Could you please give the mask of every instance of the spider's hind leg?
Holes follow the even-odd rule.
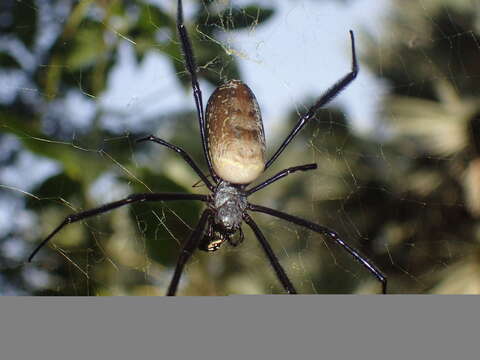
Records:
[[[281,283],[285,290],[289,294],[297,294],[297,292],[274,253],[271,247],[263,234],[255,222],[249,215],[245,213],[244,216],[244,220],[254,233],[257,239],[260,243],[267,257],[275,272],[278,279]]]
[[[281,211],[262,206],[249,203],[248,208],[252,211],[264,213],[287,221],[294,224],[301,226],[316,232],[340,246],[372,274],[381,285],[383,295],[387,293],[387,278],[379,268],[375,264],[353,247],[348,244],[334,231],[325,227],[307,220],[285,213]]]
[[[177,290],[179,282],[185,266],[187,262],[199,246],[199,245],[202,240],[202,234],[204,233],[206,226],[211,222],[212,214],[212,210],[207,209],[203,211],[200,219],[195,228],[188,239],[183,246],[176,264],[174,274],[171,281],[167,291],[167,296],[174,296]]]

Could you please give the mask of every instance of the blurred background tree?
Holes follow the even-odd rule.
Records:
[[[202,165],[203,161],[193,100],[176,35],[174,2],[167,7],[141,1],[21,2],[6,0],[0,6],[0,73],[3,85],[0,91],[0,163],[0,209],[6,214],[0,225],[0,291],[4,294],[107,295],[133,294],[152,295],[165,293],[181,243],[186,239],[202,209],[200,204],[138,204],[66,227],[38,254],[33,264],[23,263],[34,246],[71,212],[91,208],[134,192],[163,191],[204,192],[195,174],[174,154],[156,145],[135,145],[135,139],[150,132],[185,148]],[[478,5],[468,0],[409,2],[409,6],[393,1],[381,35],[357,31],[358,47],[369,70],[388,84],[389,92],[382,101],[377,131],[369,136],[355,132],[341,110],[322,110],[268,173],[301,163],[318,162],[319,171],[291,176],[253,196],[252,202],[271,206],[334,228],[348,241],[370,257],[387,274],[391,293],[476,293],[480,292],[478,232],[480,165],[478,158],[480,55]],[[379,292],[379,284],[346,254],[314,234],[260,214],[256,217],[295,285],[301,293]],[[200,1],[188,15],[188,25],[199,66],[199,78],[212,88],[230,78],[243,78],[235,56],[224,46],[220,35],[237,30],[261,28],[276,12],[260,4],[241,7],[233,1]],[[237,248],[224,247],[214,254],[197,253],[188,266],[180,294],[217,295],[236,293],[283,293],[266,259],[248,230],[246,242]],[[183,105],[172,110],[147,111],[139,105],[129,112],[119,111],[105,100],[126,43],[133,51],[136,67],[146,66],[152,53],[167,58],[176,82],[184,87]],[[298,109],[292,104],[288,125],[298,120]],[[284,126],[275,136],[277,144],[289,130]],[[36,162],[46,165],[29,173]],[[167,82],[160,74],[151,82]],[[205,103],[211,90],[203,88]]]
[[[366,58],[369,67],[388,82],[390,93],[384,99],[382,119],[385,123],[385,141],[380,145],[382,149],[382,165],[369,181],[377,184],[374,192],[367,195],[384,201],[373,203],[369,210],[378,215],[363,233],[377,239],[381,236],[388,247],[388,255],[392,270],[387,271],[399,292],[480,293],[478,220],[480,205],[479,140],[478,123],[479,119],[480,43],[480,6],[478,2],[441,0],[409,2],[408,6],[398,0],[393,2],[394,8],[388,20],[388,29],[379,43],[371,41]],[[365,200],[358,203],[365,206]]]

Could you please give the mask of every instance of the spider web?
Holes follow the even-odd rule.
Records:
[[[397,1],[372,2],[364,1],[274,1],[220,0],[209,6],[185,0],[185,16],[199,66],[199,76],[205,104],[216,82],[238,76],[251,87],[261,105],[270,155],[296,121],[321,93],[349,71],[351,62],[348,29],[354,29],[361,63],[361,75],[306,127],[263,178],[294,165],[316,162],[319,170],[290,176],[252,196],[251,202],[275,208],[330,227],[379,266],[389,278],[391,293],[441,292],[478,293],[477,218],[479,213],[477,164],[478,70],[474,65],[480,57],[478,20],[472,15],[479,7],[472,1],[440,1],[435,5],[420,1],[405,10]],[[36,20],[17,25],[36,35],[29,48],[23,31],[18,38],[0,33],[2,57],[0,100],[4,119],[0,141],[2,167],[0,171],[1,294],[70,294],[78,295],[163,294],[169,283],[179,249],[199,218],[201,205],[165,203],[127,207],[64,228],[39,254],[34,264],[22,264],[32,248],[72,211],[82,211],[136,192],[169,191],[206,193],[205,187],[195,185],[199,180],[182,160],[161,147],[136,145],[133,140],[149,132],[186,149],[198,163],[203,164],[193,99],[179,51],[178,39],[170,24],[175,18],[175,4],[135,2],[124,8],[103,8],[97,4],[83,11],[76,3],[21,2]],[[318,235],[265,215],[253,214],[295,286],[302,293],[379,292],[379,283],[347,254]],[[283,292],[255,238],[244,225],[247,240],[237,248],[225,247],[213,254],[196,253],[182,278],[181,293],[196,295],[219,295],[237,293],[279,293]],[[113,65],[95,54],[111,51]],[[72,30],[57,43],[58,34],[66,29]],[[54,76],[65,77],[57,90]],[[13,70],[8,62],[23,61]],[[11,14],[7,5],[2,14]]]

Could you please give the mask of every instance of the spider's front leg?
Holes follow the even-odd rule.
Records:
[[[265,169],[266,169],[272,165],[273,163],[298,133],[315,114],[320,108],[327,104],[349,85],[358,75],[359,68],[356,56],[354,34],[350,29],[351,44],[352,48],[352,64],[351,71],[332,86],[320,97],[298,121],[290,133],[279,147],[272,157],[266,162]]]
[[[214,180],[215,183],[219,180],[213,169],[212,162],[210,156],[208,138],[206,135],[206,126],[203,105],[202,92],[197,77],[197,66],[188,33],[184,24],[182,1],[178,0],[177,7],[177,27],[184,56],[185,62],[185,66],[190,75],[194,98],[197,111],[202,145],[204,154],[210,174]]]

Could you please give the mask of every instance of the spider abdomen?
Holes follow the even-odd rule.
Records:
[[[232,186],[230,183],[224,182],[220,182],[214,193],[213,203],[217,213],[216,216],[216,222],[223,227],[226,231],[234,232],[238,230],[242,222],[243,215],[247,206],[247,201],[245,195],[236,186]]]
[[[253,93],[247,85],[238,80],[231,80],[217,88],[211,96],[208,102],[206,112],[206,125],[209,144],[209,151],[215,173],[224,180],[234,184],[247,184],[253,181],[263,172],[265,165],[265,138],[262,120],[258,103]]]

